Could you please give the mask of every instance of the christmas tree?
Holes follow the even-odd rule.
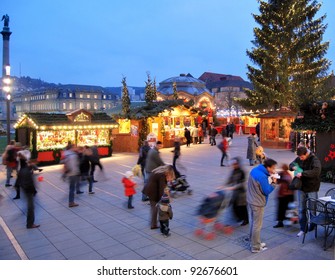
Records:
[[[331,93],[325,89],[325,82],[329,77],[326,72],[329,68],[330,62],[324,57],[329,46],[329,42],[322,43],[323,35],[327,27],[324,23],[325,15],[315,19],[316,14],[320,10],[321,4],[314,0],[271,0],[267,1],[260,1],[259,15],[253,14],[254,19],[260,26],[254,28],[254,38],[252,42],[254,46],[251,50],[247,50],[247,54],[257,68],[251,65],[247,65],[248,71],[247,75],[254,86],[252,90],[246,89],[247,98],[238,100],[240,104],[246,108],[255,109],[276,109],[284,106],[293,109],[298,109],[302,103],[324,99]]]
[[[147,79],[145,89],[145,100],[148,105],[152,105],[155,100],[156,102],[157,97],[156,86],[155,82],[152,82],[151,78],[149,73],[147,73]]]
[[[130,100],[128,88],[127,89],[126,77],[123,77],[122,82],[122,112],[125,118],[129,118],[130,112]]]

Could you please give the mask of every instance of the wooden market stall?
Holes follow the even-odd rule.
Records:
[[[296,113],[286,108],[282,108],[279,110],[270,112],[259,116],[260,120],[260,138],[262,147],[270,148],[289,149],[291,144],[290,137],[291,127],[291,123],[295,120]]]
[[[117,128],[118,124],[110,117],[105,113],[91,113],[88,111],[81,109],[67,114],[30,113],[25,113],[17,122],[14,126],[16,133],[16,140],[22,144],[30,147],[32,154],[32,158],[36,158],[40,164],[49,164],[58,163],[62,156],[62,152],[69,142],[71,142],[80,146],[89,145],[87,146],[97,145],[100,156],[111,156],[112,152],[112,129]]]
[[[156,102],[150,106],[146,105],[139,107],[133,109],[130,118],[126,119],[121,116],[118,117],[119,129],[115,132],[113,140],[115,151],[122,152],[138,152],[144,138],[150,142],[162,141],[164,147],[173,147],[175,138],[178,136],[184,143],[184,135],[185,127],[192,128],[203,120],[203,117],[199,117],[198,112],[182,100],[166,100],[164,101]]]

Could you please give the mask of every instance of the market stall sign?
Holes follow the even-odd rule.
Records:
[[[82,112],[81,113],[77,115],[74,119],[74,122],[90,122],[90,116]]]

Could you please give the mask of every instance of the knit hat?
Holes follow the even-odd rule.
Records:
[[[130,177],[134,176],[133,172],[132,171],[128,171],[125,173],[125,177],[129,179]]]
[[[170,203],[169,196],[167,194],[163,194],[161,198],[161,203],[166,203],[166,204]]]

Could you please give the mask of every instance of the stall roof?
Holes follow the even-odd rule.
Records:
[[[25,117],[29,118],[38,126],[62,126],[66,125],[67,126],[75,124],[81,124],[81,123],[77,123],[72,120],[70,116],[77,114],[84,113],[90,116],[90,120],[87,124],[94,125],[102,124],[115,125],[119,124],[111,117],[105,113],[91,113],[87,111],[83,110],[79,110],[68,114],[46,113],[33,112],[25,113],[22,117],[15,125],[20,126],[20,124]]]
[[[285,117],[294,117],[298,114],[297,113],[285,108],[281,108],[281,109],[275,111],[271,111],[267,113],[263,114],[261,114],[257,117],[262,118],[268,118]]]

